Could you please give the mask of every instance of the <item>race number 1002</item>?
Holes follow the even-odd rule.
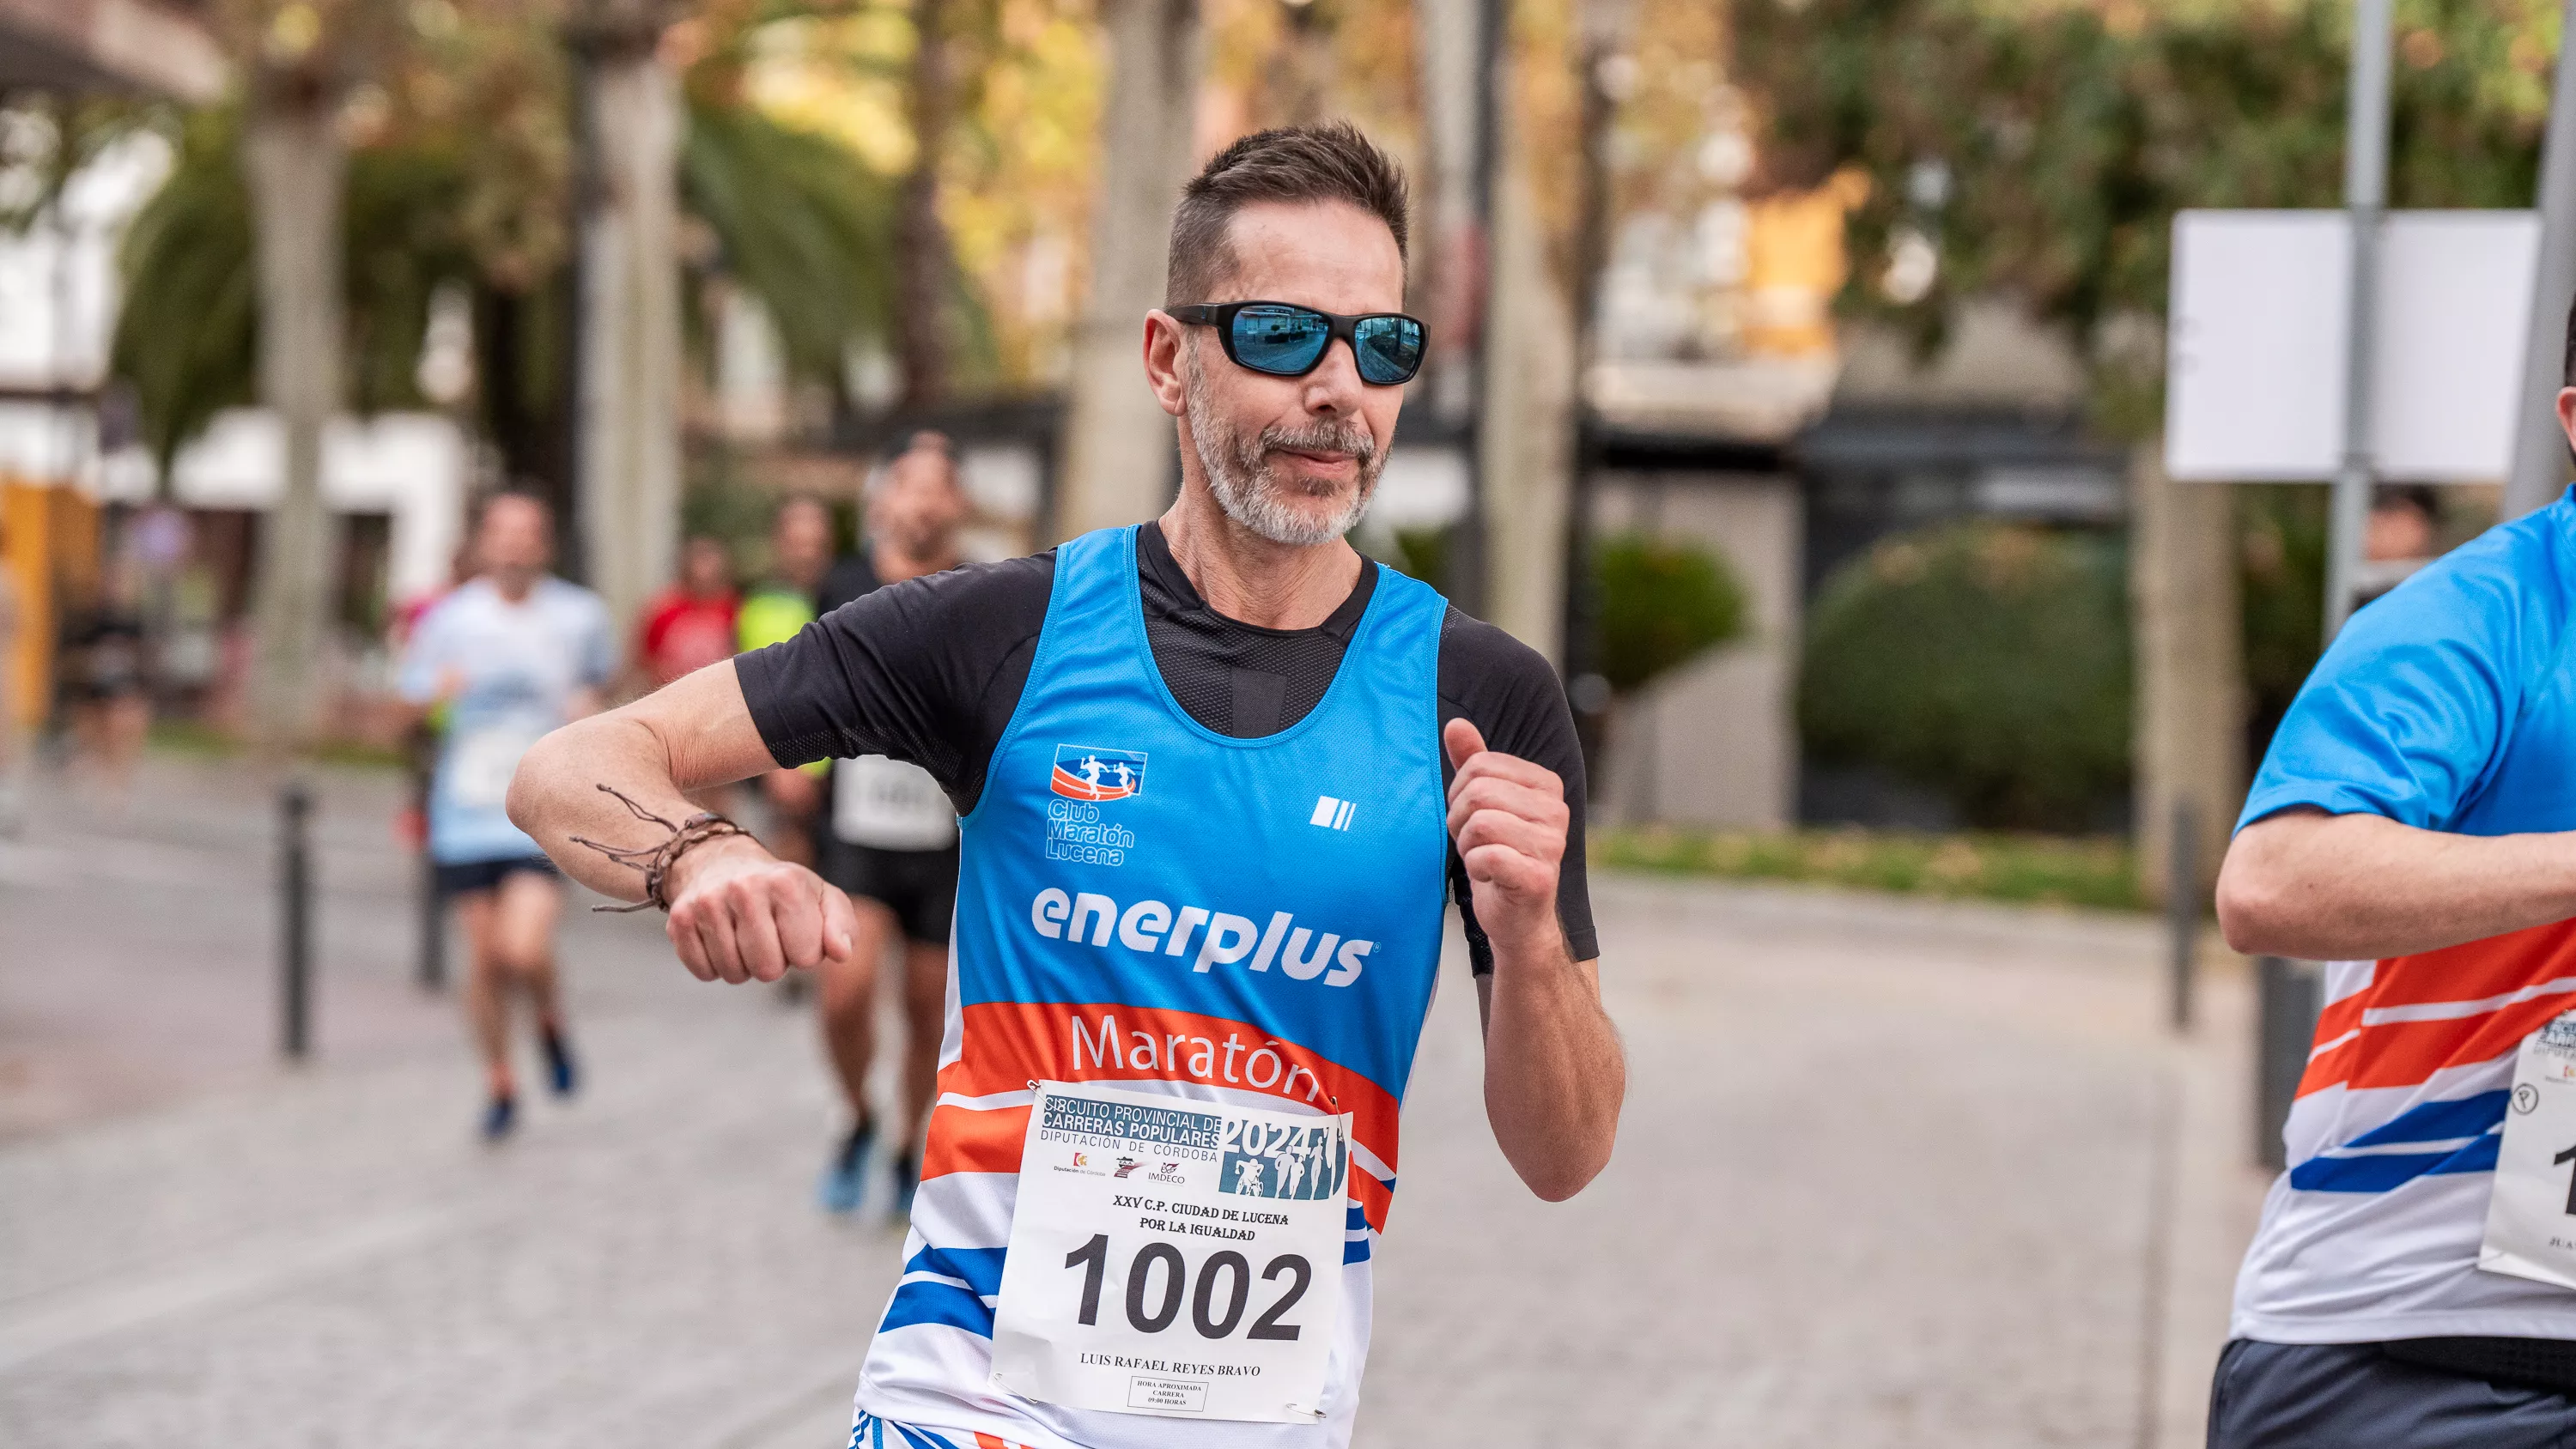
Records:
[[[1182,1252],[1169,1242],[1150,1241],[1136,1251],[1125,1273],[1124,1311],[1128,1324],[1139,1333],[1156,1334],[1168,1329],[1178,1320],[1185,1297],[1189,1303],[1191,1327],[1205,1339],[1224,1339],[1234,1334],[1249,1309],[1254,1276],[1248,1259],[1233,1250],[1216,1250],[1197,1265],[1194,1288],[1188,1282],[1192,1275]],[[1258,1274],[1263,1283],[1286,1283],[1242,1335],[1249,1340],[1297,1341],[1301,1326],[1282,1319],[1307,1292],[1314,1273],[1308,1258],[1292,1253],[1274,1256]],[[1084,1272],[1079,1323],[1096,1326],[1111,1248],[1109,1235],[1101,1232],[1065,1257],[1064,1267]]]

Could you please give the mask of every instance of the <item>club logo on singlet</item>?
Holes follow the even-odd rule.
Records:
[[[1079,801],[1102,802],[1131,798],[1141,794],[1147,760],[1145,752],[1061,744],[1056,749],[1049,786],[1056,795]]]

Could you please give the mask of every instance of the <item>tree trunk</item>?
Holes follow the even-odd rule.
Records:
[[[901,384],[900,405],[916,411],[933,407],[945,398],[949,370],[948,339],[951,263],[949,243],[939,211],[939,159],[950,116],[953,81],[950,72],[946,6],[939,0],[915,0],[917,45],[912,67],[909,114],[916,145],[915,162],[900,191],[897,237],[898,294],[893,326]]]
[[[1102,13],[1110,51],[1110,81],[1101,122],[1101,178],[1093,227],[1088,298],[1074,335],[1069,408],[1054,526],[1059,537],[1148,519],[1168,503],[1176,476],[1175,430],[1146,385],[1140,364],[1143,315],[1163,303],[1169,227],[1179,188],[1187,180],[1201,56],[1197,0],[1103,0]]]
[[[1527,179],[1519,167],[1507,164],[1496,186],[1491,248],[1492,272],[1479,423],[1487,567],[1487,618],[1554,662],[1562,663],[1566,545],[1572,479],[1577,367],[1574,315],[1546,261],[1543,235]],[[1503,155],[1515,156],[1518,146],[1505,145]]]
[[[618,620],[629,620],[675,567],[681,486],[679,415],[682,344],[677,239],[677,163],[683,116],[677,86],[652,53],[650,29],[624,43],[601,47],[588,88],[597,181],[582,219],[577,484],[588,580]]]
[[[2161,438],[2139,445],[2132,458],[2131,589],[2136,645],[2135,833],[2142,893],[2159,903],[2167,896],[2177,805],[2188,801],[2193,819],[2197,890],[2210,889],[2246,789],[2245,728],[2247,710],[2235,495],[2225,484],[2175,484],[2163,472]]]
[[[321,727],[333,521],[322,498],[322,435],[340,404],[343,366],[343,213],[345,157],[326,97],[291,93],[254,106],[245,134],[245,161],[253,207],[260,322],[258,371],[262,401],[278,416],[283,432],[283,485],[262,537],[254,599],[254,642],[249,689],[252,729],[263,749],[282,754],[310,745]]]

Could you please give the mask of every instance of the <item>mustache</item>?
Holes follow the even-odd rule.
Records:
[[[1355,420],[1337,422],[1319,421],[1293,426],[1273,424],[1264,428],[1257,440],[1256,453],[1261,454],[1286,450],[1347,454],[1364,468],[1376,459],[1377,447],[1374,437],[1364,425]]]

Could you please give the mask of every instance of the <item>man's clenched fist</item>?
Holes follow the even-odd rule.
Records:
[[[779,861],[747,836],[729,836],[689,851],[673,866],[667,932],[686,969],[703,981],[777,981],[789,968],[810,969],[826,961],[848,960],[856,918],[847,895],[804,867]]]
[[[1448,826],[1468,875],[1476,919],[1491,938],[1532,943],[1562,934],[1555,911],[1560,865],[1566,845],[1569,820],[1562,779],[1553,771],[1530,761],[1486,749],[1480,730],[1466,719],[1452,719],[1443,730],[1443,745],[1456,771],[1448,792]]]

